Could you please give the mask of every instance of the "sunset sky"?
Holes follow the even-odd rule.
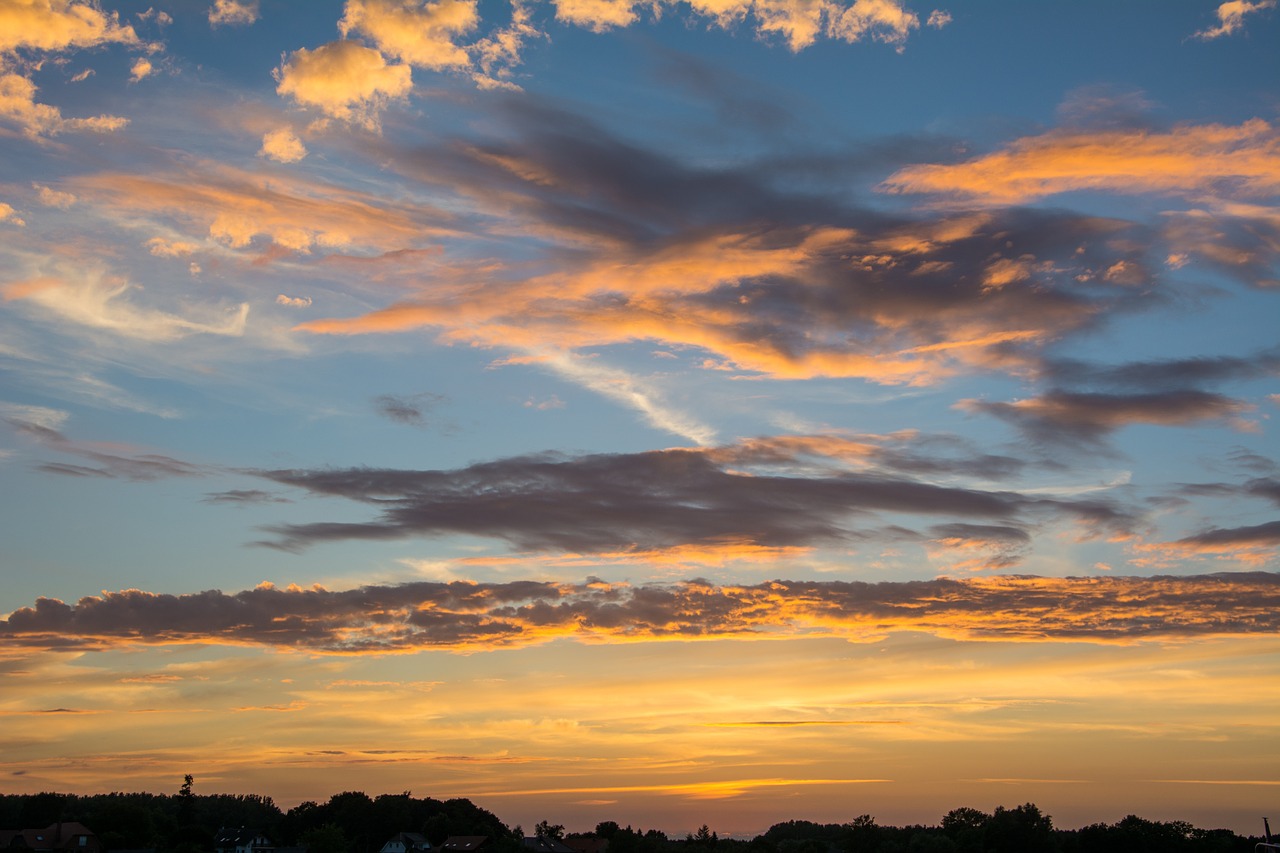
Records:
[[[346,790],[470,798],[510,823],[619,824],[750,836],[783,819],[935,824],[948,809],[1036,803],[1064,828],[1136,815],[1256,833],[1280,808],[1280,17],[1276,0],[1084,2],[857,0],[147,0],[0,0],[0,792],[175,791],[189,772],[197,793],[265,793],[286,807]]]

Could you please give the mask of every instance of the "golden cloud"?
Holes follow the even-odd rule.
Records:
[[[466,50],[454,42],[455,38],[474,29],[480,21],[475,0],[439,0],[422,5],[394,0],[348,0],[339,28],[344,37],[354,32],[369,38],[383,54],[414,66],[431,69],[465,67],[471,63]]]
[[[343,40],[326,44],[312,50],[299,49],[275,71],[278,93],[292,98],[304,107],[314,107],[327,116],[375,131],[380,127],[379,113],[392,100],[406,97],[412,88],[410,66],[402,64],[389,65],[380,52],[353,41]]]
[[[7,121],[18,125],[27,136],[44,136],[75,131],[108,132],[118,130],[127,124],[128,120],[121,117],[105,115],[88,118],[64,118],[58,107],[34,101],[37,87],[27,78],[15,73],[5,73],[0,67],[0,121]]]
[[[307,155],[307,149],[291,128],[283,127],[264,133],[260,155],[284,163],[290,163],[302,160]]]
[[[135,46],[141,43],[132,27],[120,24],[118,13],[105,13],[94,4],[77,0],[10,0],[0,6],[0,53],[21,49],[57,51],[73,48],[87,48],[109,43],[117,43]]]

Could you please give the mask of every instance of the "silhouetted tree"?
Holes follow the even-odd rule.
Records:
[[[883,833],[871,815],[864,814],[855,818],[847,827],[847,832],[843,846],[846,853],[877,853],[880,847]]]
[[[193,792],[194,777],[190,774],[186,774],[177,796],[177,817],[179,826],[189,826],[195,822],[195,796]]]
[[[347,853],[349,846],[348,840],[344,832],[336,824],[328,823],[316,828],[312,829],[303,834],[299,839],[300,844],[306,847],[309,853]]]
[[[564,826],[559,824],[551,824],[546,820],[541,820],[535,826],[535,836],[538,838],[559,840],[563,839],[565,830]]]
[[[87,812],[84,821],[96,834],[101,844],[108,850],[153,848],[160,844],[154,815],[156,811],[140,795],[117,794],[113,793],[96,799]]]
[[[1012,809],[998,807],[984,828],[984,843],[988,853],[1024,853],[1056,850],[1057,846],[1050,817],[1041,813],[1038,807],[1030,802]]]
[[[941,819],[941,828],[946,837],[952,841],[959,853],[981,853],[984,849],[984,835],[986,826],[992,816],[972,807],[960,807],[950,811]]]
[[[67,808],[73,798],[72,796],[50,792],[43,792],[26,797],[22,802],[19,817],[20,825],[25,828],[42,828],[61,820],[68,819]]]

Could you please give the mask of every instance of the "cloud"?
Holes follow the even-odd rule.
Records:
[[[1137,566],[1164,566],[1171,562],[1210,558],[1242,563],[1260,568],[1274,561],[1280,550],[1280,520],[1244,526],[1209,528],[1197,533],[1174,541],[1142,543],[1135,546],[1134,551],[1141,556],[1133,561]]]
[[[1029,533],[1021,528],[1002,525],[982,525],[963,523],[952,523],[930,527],[927,547],[932,561],[943,561],[945,572],[965,572],[1008,569],[1020,564],[1030,549],[1032,541]]]
[[[1217,6],[1216,13],[1219,22],[1217,26],[1196,32],[1194,36],[1199,39],[1210,40],[1235,33],[1243,28],[1245,16],[1264,10],[1276,8],[1276,0],[1258,0],[1258,2],[1248,2],[1248,0],[1229,0]]]
[[[1046,361],[1042,372],[1045,377],[1056,383],[1080,384],[1137,390],[1177,389],[1280,375],[1280,349],[1273,348],[1245,356],[1199,356],[1186,358],[1133,362],[1117,365],[1100,365],[1071,359],[1054,359]]]
[[[1170,259],[1170,267],[1184,267],[1192,258],[1256,286],[1270,288],[1280,286],[1277,266],[1280,262],[1280,208],[1259,204],[1214,200],[1206,208],[1166,213],[1163,235],[1174,252]]]
[[[128,298],[129,293],[139,288],[123,277],[107,274],[104,270],[88,268],[68,271],[64,274],[17,281],[0,288],[0,294],[6,302],[17,301],[35,306],[59,319],[79,326],[107,331],[131,339],[156,342],[174,341],[196,334],[240,337],[244,334],[249,311],[248,302],[234,307],[208,307],[185,316],[135,305]]]
[[[603,364],[597,360],[564,353],[551,353],[541,357],[540,362],[560,375],[639,413],[654,428],[668,432],[702,445],[709,445],[715,441],[714,430],[694,416],[676,409],[667,402],[657,384],[636,376],[623,369]]]
[[[146,11],[136,13],[138,19],[145,22],[154,20],[158,26],[162,27],[167,26],[173,23],[173,17],[166,12],[149,7]]]
[[[65,210],[73,206],[77,200],[76,196],[70,193],[58,191],[44,185],[33,183],[33,187],[37,192],[39,200],[44,206]]]
[[[958,402],[957,408],[993,415],[1012,424],[1034,441],[1043,444],[1074,444],[1096,448],[1107,435],[1120,428],[1131,424],[1187,425],[1204,421],[1224,422],[1240,427],[1243,414],[1255,409],[1252,405],[1217,393],[1186,389],[1150,393],[1116,394],[1070,392],[1054,390],[1035,397],[1008,403],[969,399]]]
[[[284,163],[298,162],[306,156],[307,150],[301,141],[294,133],[291,128],[283,127],[264,133],[260,155]]]
[[[26,223],[12,206],[6,203],[0,202],[0,223],[6,222],[18,227],[25,227]]]
[[[0,65],[0,121],[10,122],[18,126],[24,134],[32,137],[49,136],[75,131],[108,132],[118,130],[128,124],[127,118],[105,115],[88,118],[64,118],[57,107],[35,102],[36,86],[27,78],[15,73],[8,72]]]
[[[1241,545],[1251,546],[1256,545],[1280,546],[1280,520],[1251,526],[1214,529],[1178,540],[1176,544],[1203,551],[1214,552]]]
[[[1068,191],[1099,190],[1126,193],[1158,193],[1190,196],[1267,197],[1280,191],[1280,133],[1267,121],[1255,118],[1238,125],[1183,125],[1164,132],[1145,129],[1056,130],[1016,140],[1004,149],[955,164],[910,165],[893,173],[878,187],[882,192],[938,194],[986,204],[1020,204]]]
[[[557,19],[586,28],[598,33],[614,28],[629,26],[637,20],[635,0],[554,0]]]
[[[148,240],[146,244],[150,254],[157,257],[170,258],[183,257],[191,254],[200,249],[200,245],[184,241],[175,241],[160,237],[156,237]]]
[[[20,52],[62,53],[109,44],[121,44],[131,48],[154,50],[159,46],[143,44],[132,27],[120,24],[118,12],[103,12],[96,4],[77,0],[21,0],[0,5],[0,120],[15,124],[29,137],[50,136],[65,132],[83,131],[106,132],[117,130],[127,124],[127,119],[105,115],[88,118],[64,118],[57,107],[35,102],[36,85],[28,78],[6,66]]]
[[[239,489],[208,493],[202,502],[206,503],[239,506],[253,505],[271,503],[290,503],[288,499],[277,496],[263,490],[249,489]]]
[[[345,540],[381,540],[459,534],[501,539],[525,552],[612,555],[684,548],[790,548],[858,541],[878,531],[886,514],[941,516],[951,523],[992,523],[1011,530],[1035,518],[1065,518],[1100,532],[1129,532],[1138,520],[1124,509],[1102,500],[1060,500],[930,483],[891,469],[900,458],[919,468],[919,459],[893,452],[891,438],[847,442],[816,439],[806,444],[780,440],[702,449],[680,448],[642,453],[571,456],[550,453],[501,459],[452,470],[350,469],[256,471],[260,477],[317,495],[342,497],[378,510],[373,520],[347,523],[322,522],[278,525],[264,528],[276,537],[260,544],[296,551],[318,543]],[[861,454],[862,465],[841,465],[838,453]],[[955,539],[960,528],[950,528],[941,535]],[[946,461],[937,459],[934,473],[945,469]]]
[[[473,30],[479,22],[476,0],[438,0],[424,3],[417,0],[348,0],[339,28],[344,38],[354,33],[368,37],[383,55],[392,57],[413,66],[436,70],[469,66],[471,61],[467,51],[454,42],[456,38]]]
[[[392,421],[421,428],[427,426],[426,414],[446,399],[440,395],[427,392],[423,392],[414,395],[402,396],[387,394],[376,396],[373,401],[376,413]]]
[[[938,29],[945,27],[953,21],[952,16],[949,11],[941,10],[933,10],[930,14],[927,20],[927,26]]]
[[[7,403],[0,403],[0,417],[20,427],[33,426],[45,430],[51,430],[55,431],[61,428],[70,415],[65,411],[46,407]]]
[[[828,25],[828,31],[831,36],[849,42],[854,42],[868,38],[894,45],[901,51],[910,32],[919,26],[918,17],[895,0],[856,0],[853,4],[832,15]]]
[[[292,307],[309,307],[313,304],[311,297],[291,297],[284,294],[279,294],[276,298],[276,303],[282,305]]]
[[[215,0],[213,6],[209,9],[208,18],[210,25],[215,28],[222,25],[245,26],[255,23],[259,16],[259,5],[258,0],[249,0],[245,3],[240,0]]]
[[[95,466],[89,466],[60,462],[42,463],[36,469],[49,473],[79,477],[117,478],[138,481],[148,481],[171,477],[204,477],[209,471],[203,467],[161,454],[142,452],[128,452],[130,448],[112,443],[77,442],[66,437],[59,429],[65,418],[65,413],[30,406],[28,411],[0,406],[0,415],[5,415],[5,422],[20,433],[54,451],[90,460]]]
[[[957,402],[957,408],[992,415],[1010,423],[1038,445],[1075,445],[1096,451],[1103,449],[1104,440],[1114,431],[1135,423],[1182,427],[1214,420],[1248,432],[1256,427],[1244,417],[1256,409],[1256,405],[1202,387],[1220,388],[1223,384],[1280,375],[1280,352],[1273,348],[1245,356],[1204,356],[1106,365],[1065,358],[1045,358],[1035,370],[1036,378],[1047,381],[1051,386],[1039,395],[1010,403],[970,399]]]
[[[436,269],[431,282],[402,300],[358,317],[312,319],[298,328],[314,333],[346,335],[434,329],[440,341],[500,348],[534,360],[556,356],[566,365],[589,349],[640,342],[701,351],[708,365],[776,378],[855,377],[886,384],[930,384],[971,366],[1016,368],[1047,343],[1092,326],[1113,307],[1151,301],[1138,286],[1127,294],[1095,273],[1121,265],[1132,280],[1151,285],[1154,275],[1141,261],[1150,235],[1126,222],[1067,213],[1015,210],[909,218],[850,208],[844,199],[799,188],[830,185],[829,158],[715,166],[693,165],[618,139],[587,120],[528,98],[506,104],[503,118],[514,125],[510,137],[388,152],[388,158],[410,178],[448,186],[492,219],[494,236],[523,239],[534,257],[522,263],[494,259]]]
[[[379,114],[390,101],[407,97],[412,87],[410,67],[405,64],[389,65],[380,52],[353,41],[343,40],[326,44],[312,50],[299,49],[275,71],[278,94],[291,97],[303,107],[314,107],[326,116],[353,124],[375,132],[380,128]]]
[[[89,48],[105,44],[116,43],[138,47],[141,43],[132,27],[120,23],[118,13],[102,11],[96,4],[79,0],[19,0],[0,5],[0,53],[11,52],[18,49],[52,51]]]
[[[139,225],[156,231],[173,219],[233,249],[247,249],[262,237],[278,246],[301,253],[342,248],[395,250],[441,234],[449,215],[422,204],[401,203],[327,183],[276,174],[267,176],[202,160],[175,171],[157,169],[147,174],[109,172],[78,176],[68,182],[84,198],[110,209],[114,216],[135,216],[147,218]],[[154,238],[148,245],[163,255],[185,253],[196,244]]]
[[[521,581],[496,584],[422,582],[393,586],[366,586],[345,591],[265,585],[232,594],[212,590],[180,596],[128,590],[81,598],[74,606],[47,597],[0,620],[0,637],[11,646],[57,650],[196,643],[294,648],[341,653],[391,652],[431,648],[463,651],[532,645],[563,637],[594,643],[732,638],[831,637],[867,643],[897,631],[918,631],[963,640],[1121,643],[1248,634],[1272,635],[1280,628],[1280,574],[1256,572],[1184,577],[996,578],[873,583],[776,580],[754,585],[714,585],[701,581],[630,586],[590,580],[576,585]]]
[[[511,0],[511,20],[509,24],[478,40],[468,47],[477,67],[472,69],[472,78],[481,89],[518,88],[510,79],[514,67],[520,63],[520,56],[526,40],[545,36],[532,22],[532,14],[528,5],[520,0]]]
[[[154,68],[151,62],[144,57],[139,57],[132,65],[130,71],[131,74],[130,81],[135,83],[140,81],[151,74]]]

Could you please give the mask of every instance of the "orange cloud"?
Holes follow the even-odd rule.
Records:
[[[1011,260],[983,262],[973,271],[973,286],[965,293],[952,284],[941,299],[937,282],[962,280],[943,258],[951,252],[951,242],[982,222],[963,216],[960,230],[951,235],[937,223],[922,227],[919,234],[866,235],[844,228],[777,229],[764,234],[732,231],[682,239],[643,252],[602,247],[586,262],[543,275],[516,278],[517,271],[495,266],[481,283],[469,269],[438,276],[420,297],[352,318],[321,318],[296,327],[312,333],[343,335],[398,332],[427,327],[438,329],[443,342],[463,342],[539,354],[645,340],[676,347],[695,347],[714,353],[730,368],[779,378],[858,377],[885,384],[928,384],[954,372],[958,364],[987,364],[992,351],[1010,343],[1038,344],[1090,319],[1095,310],[1086,303],[1040,290],[1035,283],[1066,276],[1071,270],[1049,261]],[[559,179],[535,170],[522,170],[521,176],[547,187]],[[850,265],[845,257],[865,258],[874,247],[877,261]],[[854,300],[850,289],[867,288],[866,300]],[[875,285],[888,279],[899,283],[890,290]]]
[[[1228,0],[1217,7],[1216,15],[1220,23],[1216,26],[1195,33],[1195,37],[1205,40],[1210,40],[1235,33],[1243,28],[1245,16],[1264,10],[1276,8],[1276,0],[1258,0],[1258,2],[1249,2],[1249,0]]]
[[[1017,140],[1002,150],[953,165],[932,164],[911,166],[897,171],[880,185],[881,192],[938,194],[993,205],[1021,204],[1055,194],[1078,190],[1102,190],[1126,193],[1154,193],[1196,196],[1234,196],[1263,197],[1280,191],[1280,132],[1265,120],[1253,119],[1238,125],[1185,125],[1163,132],[1144,130],[1059,130]]]
[[[0,222],[7,222],[18,227],[23,227],[27,223],[20,217],[12,206],[6,203],[0,202]]]
[[[69,182],[84,198],[111,207],[116,215],[129,214],[173,220],[204,230],[202,235],[236,249],[246,248],[262,237],[283,248],[304,253],[317,249],[359,248],[393,250],[443,232],[440,227],[448,215],[428,208],[385,201],[361,192],[296,177],[264,176],[215,163],[199,162],[181,172],[141,174],[127,173],[102,173],[78,177]],[[153,252],[165,256],[187,253],[193,244],[154,239],[149,244]]]

